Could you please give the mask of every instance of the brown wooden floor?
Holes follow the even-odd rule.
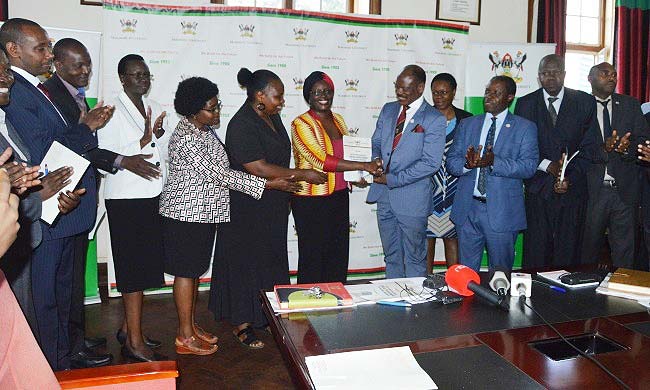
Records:
[[[145,296],[143,328],[146,335],[164,342],[159,352],[168,356],[170,360],[177,360],[180,374],[178,382],[178,389],[196,390],[207,389],[295,389],[281,355],[271,335],[264,331],[257,332],[260,339],[267,344],[264,349],[258,350],[251,350],[238,343],[231,331],[232,327],[226,323],[217,323],[207,308],[209,292],[199,292],[196,317],[198,323],[206,330],[219,336],[219,350],[211,356],[175,355],[174,340],[176,332],[177,320],[172,294]],[[86,306],[86,327],[88,336],[105,336],[108,340],[106,350],[114,355],[113,364],[129,363],[121,357],[119,345],[114,335],[121,323],[123,311],[121,299],[115,298],[107,299],[105,293],[105,283],[101,281],[103,272],[100,267],[100,289],[103,303]]]

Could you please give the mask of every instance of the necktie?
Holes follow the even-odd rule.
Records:
[[[78,92],[76,96],[76,100],[81,112],[86,113],[87,113],[87,108],[85,98],[85,90],[82,86],[82,88],[78,88]]]
[[[481,167],[479,173],[477,188],[481,195],[485,195],[487,186],[487,176],[489,167]],[[496,117],[491,117],[492,122],[487,135],[483,152],[487,151],[487,147],[493,145],[495,136],[496,128]]]
[[[392,148],[394,150],[398,144],[401,138],[404,129],[406,118],[406,111],[410,108],[408,107],[410,106],[407,105],[403,106],[397,121]]]
[[[607,106],[610,100],[609,99],[605,101],[598,101],[603,107],[603,133],[604,139],[606,139],[612,136],[612,129],[610,119],[609,111]]]
[[[41,90],[48,99],[48,100],[52,101],[51,100],[48,89],[47,89],[43,83],[39,83],[37,86],[38,89]]]
[[[553,126],[557,125],[556,124],[558,114],[553,104],[559,98],[555,97],[550,97],[547,99],[549,103],[548,110]]]

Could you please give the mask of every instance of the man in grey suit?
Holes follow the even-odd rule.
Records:
[[[582,251],[582,263],[597,263],[605,238],[605,230],[607,229],[612,261],[615,266],[632,268],[634,263],[636,220],[640,191],[638,159],[635,146],[645,141],[649,136],[646,122],[642,114],[639,101],[630,96],[614,93],[617,81],[617,71],[611,64],[604,62],[592,67],[588,76],[597,105],[596,104],[599,129],[598,140],[603,147],[598,148],[593,163],[587,173],[589,196]]]
[[[375,178],[367,197],[367,203],[377,203],[377,219],[386,265],[386,278],[395,278],[421,276],[426,276],[426,235],[427,219],[433,209],[433,186],[431,177],[440,167],[445,144],[446,118],[423,99],[422,95],[425,89],[426,75],[423,69],[416,65],[407,65],[395,81],[396,101],[385,104],[380,113],[372,139],[372,158],[383,160],[383,169],[385,173]]]

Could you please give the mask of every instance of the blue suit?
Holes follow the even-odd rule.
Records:
[[[447,170],[453,175],[459,177],[451,215],[458,233],[460,262],[478,271],[484,247],[487,246],[490,269],[511,269],[514,261],[514,244],[518,232],[527,227],[524,201],[523,180],[534,176],[538,161],[537,129],[534,123],[518,116],[507,113],[493,147],[494,161],[488,172],[485,197],[487,202],[482,202],[474,198],[474,188],[479,172],[478,168],[468,170],[464,168],[466,161],[466,152],[469,146],[478,147],[486,114],[464,119],[459,125],[447,158]]]
[[[45,356],[53,369],[58,370],[69,368],[68,320],[72,279],[72,262],[74,254],[73,236],[85,233],[94,225],[96,214],[96,188],[95,177],[92,169],[88,169],[84,174],[78,187],[87,189],[78,207],[67,215],[59,216],[51,226],[41,222],[42,242],[34,251],[32,261],[32,290],[40,344]],[[72,150],[80,154],[97,147],[97,140],[86,125],[76,123],[68,125],[59,115],[53,105],[41,92],[18,73],[12,72],[16,81],[11,90],[11,102],[3,108],[8,122],[12,124],[28,149],[32,165],[40,164],[51,144],[55,139]]]
[[[445,144],[446,118],[424,100],[411,120],[405,123],[401,139],[394,151],[392,146],[398,117],[402,106],[397,102],[386,103],[380,113],[372,139],[373,158],[381,158],[384,163],[384,171],[390,164],[386,178],[387,184],[372,183],[367,198],[368,203],[377,203],[377,218],[386,264],[386,278],[426,276],[426,230],[427,218],[433,210],[433,184],[431,177],[440,167]]]

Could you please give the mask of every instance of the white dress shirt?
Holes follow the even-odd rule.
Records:
[[[564,94],[564,86],[557,95],[557,100],[553,104],[556,112],[559,116],[559,113]],[[538,166],[538,170],[545,172],[552,161],[547,159],[543,159]],[[548,111],[549,103],[548,98],[552,96],[545,91],[547,90],[542,89],[545,103]],[[568,159],[571,156],[567,156]]]
[[[492,123],[492,119],[493,115],[489,113],[486,113],[483,125],[481,132],[479,145],[484,145],[483,146],[481,154],[483,155],[486,151],[486,147],[485,143],[487,138],[488,133]],[[508,109],[507,108],[500,113],[496,115],[495,132],[494,140],[492,146],[496,145],[497,140],[502,126],[508,113]],[[480,171],[480,168],[475,168],[479,170],[477,173],[474,185],[473,195],[479,197],[483,197],[488,195],[481,194],[477,188]],[[478,145],[475,145],[475,149],[478,146]],[[489,169],[491,167],[485,167]]]
[[[609,112],[609,116],[610,124],[612,123],[612,111],[613,107],[611,94],[610,96],[604,99],[599,98],[594,96],[597,102],[596,106],[597,110],[597,118],[602,138],[605,140],[603,120],[604,108],[600,102],[603,102],[609,100],[607,104],[607,108]],[[608,174],[607,167],[605,166],[604,180],[615,180],[615,178]],[[619,137],[623,135],[619,134]]]
[[[161,177],[157,179],[147,180],[127,170],[121,170],[114,174],[105,176],[104,195],[106,199],[123,199],[152,198],[157,196],[161,193],[167,172],[166,166],[168,141],[173,131],[173,127],[168,124],[168,116],[164,118],[163,126],[165,132],[161,139],[152,134],[152,141],[140,148],[140,140],[144,133],[144,125],[145,119],[124,91],[122,92],[108,104],[115,105],[115,111],[110,121],[101,129],[97,131],[99,147],[106,149],[125,156],[130,156],[140,154],[152,154],[152,158],[145,160],[160,167]],[[145,109],[150,106],[152,110],[151,127],[155,120],[162,112],[161,106],[155,101],[142,97]]]
[[[423,95],[420,97],[410,104],[409,103],[409,108],[407,109],[406,114],[404,128],[405,129],[412,119],[415,114],[423,103],[424,99]],[[400,106],[400,110],[397,117],[398,119],[399,117],[399,113],[401,113],[402,108]]]
[[[7,126],[5,120],[5,112],[2,110],[0,110],[0,132],[10,145],[14,152],[18,154],[18,155],[23,161],[27,161],[26,157],[20,149],[16,145],[13,139],[9,135]],[[4,150],[0,150],[0,154],[5,151]]]

